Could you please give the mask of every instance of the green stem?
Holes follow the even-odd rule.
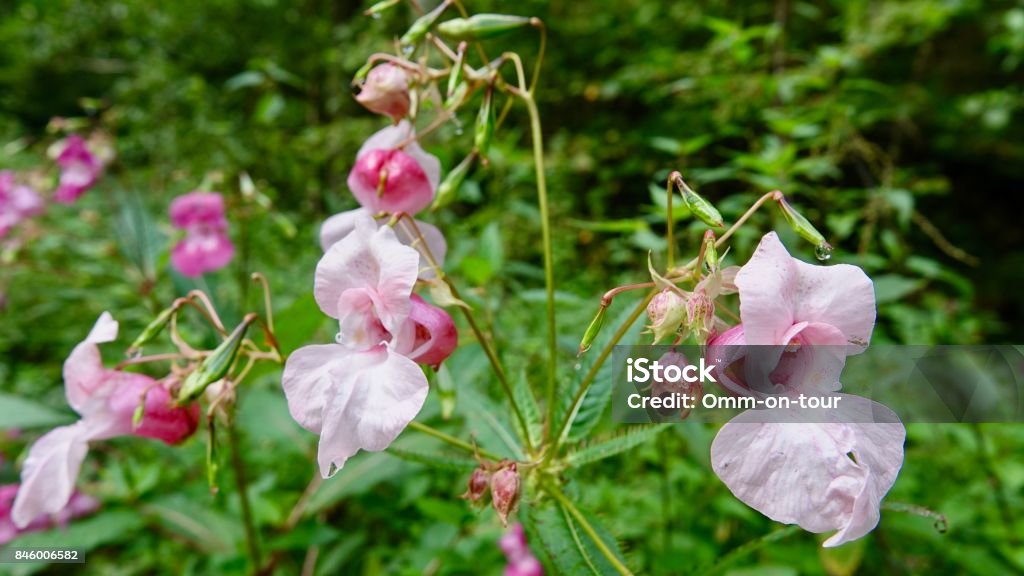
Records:
[[[674,228],[673,205],[673,199],[674,193],[672,180],[670,177],[667,183],[666,192],[667,228],[666,232],[667,246],[667,264],[670,271],[674,265]]]
[[[248,482],[240,445],[240,438],[235,424],[231,423],[227,427],[231,450],[231,463],[233,468],[237,491],[239,495],[247,545],[249,554],[253,569],[253,574],[259,573],[261,566],[261,557],[258,539],[258,535],[253,516],[248,494]]]
[[[481,448],[452,436],[434,428],[414,420],[410,423],[408,427],[423,433],[456,447],[476,455],[480,455],[492,460],[498,461],[503,458]]]
[[[545,279],[547,315],[548,347],[547,393],[548,431],[556,416],[557,329],[555,316],[553,258],[547,191],[543,154],[543,138],[539,113],[532,93],[520,93],[527,106],[530,118],[532,140],[537,183],[538,203],[541,218]]]
[[[632,576],[632,571],[622,563],[622,561],[610,550],[606,544],[586,518],[570,500],[563,494],[559,488],[551,484],[545,484],[546,490],[580,525],[592,540],[594,544],[602,554],[619,573],[625,576]]]

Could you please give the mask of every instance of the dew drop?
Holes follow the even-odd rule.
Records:
[[[126,353],[126,358],[133,360],[141,357],[143,353],[142,348],[130,348]]]
[[[414,45],[408,44],[410,45],[403,45],[401,48],[401,52],[407,57],[412,55],[415,49]]]
[[[461,136],[464,132],[464,128],[462,123],[457,116],[452,116],[452,120],[454,127],[454,131],[457,136]]]
[[[833,248],[827,243],[823,243],[815,246],[815,254],[816,258],[820,261],[827,261],[832,257]]]
[[[375,12],[371,14],[371,18],[375,20],[380,20],[382,16],[381,17],[381,13],[377,12]]]
[[[574,366],[574,370],[578,371],[581,370],[582,366],[582,364],[580,363],[576,363]]]

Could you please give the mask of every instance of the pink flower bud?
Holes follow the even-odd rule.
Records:
[[[648,305],[647,312],[652,323],[650,327],[655,336],[655,342],[659,342],[669,335],[677,332],[687,314],[686,300],[672,288],[666,288],[656,295]]]
[[[377,66],[370,71],[356,100],[370,111],[380,114],[389,116],[397,123],[408,113],[410,106],[410,100],[408,84],[408,75],[401,67],[386,63]]]
[[[356,164],[348,178],[348,184],[357,200],[374,213],[383,212],[395,213],[400,212],[415,214],[429,205],[433,198],[434,190],[424,171],[413,157],[401,150],[393,149],[377,149],[368,152],[357,160]]]
[[[703,392],[703,388],[700,382],[688,382],[684,380],[672,382],[657,377],[651,385],[651,397],[668,397],[674,394],[679,394],[699,398]],[[661,356],[658,361],[661,366],[675,365],[682,370],[689,364],[687,358],[681,353],[674,351],[670,351]],[[685,419],[689,414],[689,409],[658,408],[658,412],[664,415],[668,415],[678,411],[681,419]]]
[[[166,388],[159,383],[147,377],[133,377],[118,385],[110,399],[110,406],[120,419],[131,422],[136,411],[142,402],[142,420],[131,433],[138,436],[156,439],[172,445],[181,443],[193,434],[198,426],[200,412],[198,404],[194,403],[186,407],[176,407],[172,397]]]
[[[102,161],[89,150],[84,139],[77,135],[71,135],[65,140],[57,157],[56,161],[61,170],[59,185],[53,196],[54,201],[62,203],[72,203],[94,185],[103,169]]]
[[[408,355],[413,361],[430,366],[436,369],[456,349],[458,342],[458,332],[450,315],[444,310],[428,303],[416,294],[412,294],[409,321],[414,324],[415,338],[412,350]]]
[[[474,503],[479,502],[485,495],[489,485],[490,479],[490,474],[482,467],[478,467],[473,472],[467,484],[467,491],[461,497]]]
[[[503,525],[507,525],[507,517],[515,508],[519,499],[520,479],[517,470],[517,465],[513,462],[509,462],[492,474],[490,485],[493,505]]]
[[[696,289],[686,301],[686,323],[691,332],[696,335],[698,342],[705,342],[714,329],[715,315],[715,311],[714,300],[708,296],[705,290],[701,289]]]

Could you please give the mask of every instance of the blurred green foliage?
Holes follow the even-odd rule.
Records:
[[[1017,193],[1024,178],[1024,3],[971,0],[703,2],[480,0],[469,9],[541,16],[550,37],[539,92],[552,194],[560,325],[566,367],[604,289],[645,279],[647,251],[664,259],[664,179],[673,168],[732,221],[763,193],[779,188],[837,247],[833,260],[859,264],[874,278],[880,311],[875,341],[919,344],[1019,341],[1024,335],[1024,256]],[[322,218],[355,205],[344,183],[359,143],[384,123],[355,105],[348,82],[370,53],[389,50],[415,16],[403,5],[377,20],[361,16],[363,2],[260,0],[7,0],[0,8],[0,166],[28,169],[43,163],[47,124],[53,116],[81,117],[115,135],[119,157],[99,187],[74,206],[56,206],[24,232],[29,240],[0,270],[0,391],[35,402],[39,421],[19,421],[24,437],[0,439],[0,482],[12,481],[26,441],[65,412],[59,366],[102,310],[114,311],[129,339],[168,301],[194,287],[210,291],[230,325],[261,302],[247,275],[258,270],[269,275],[285,350],[332,334],[308,294],[319,251],[314,235]],[[905,468],[889,500],[918,504],[947,514],[950,531],[940,535],[929,519],[887,510],[874,534],[837,552],[823,551],[816,537],[801,532],[725,555],[779,527],[737,501],[709,470],[710,426],[681,425],[623,456],[594,465],[586,489],[569,488],[619,538],[631,566],[645,573],[684,573],[728,559],[714,570],[730,574],[1012,573],[1024,571],[1024,466],[1019,459],[1024,430],[1016,426],[910,426]],[[276,371],[262,370],[241,395],[240,422],[257,521],[280,574],[296,573],[315,554],[318,573],[500,573],[499,526],[489,511],[477,514],[457,498],[469,473],[464,469],[436,470],[383,453],[358,455],[338,476],[311,490],[310,505],[288,532],[289,514],[315,474],[315,440],[289,419]],[[106,443],[91,454],[82,478],[106,504],[102,513],[68,531],[33,535],[33,542],[96,547],[85,569],[91,573],[242,573],[246,567],[238,501],[226,466],[218,496],[206,489],[202,441],[177,449],[128,438]],[[511,373],[540,371],[544,347],[542,273],[525,111],[516,107],[495,136],[488,167],[473,171],[451,208],[430,216],[450,240],[449,269],[493,333]],[[239,256],[231,268],[193,283],[167,270],[167,249],[174,235],[164,216],[171,197],[202,185],[227,194]],[[499,425],[476,416],[490,407],[495,388],[479,347],[467,343],[447,364],[456,389],[457,415],[444,425],[436,391],[423,418],[504,453]],[[794,252],[811,261],[813,254],[773,211],[763,211],[737,237],[727,262],[744,262],[761,233],[776,226]],[[449,170],[471,150],[472,133],[448,126],[424,142]],[[695,252],[704,227],[675,206],[682,254]],[[506,38],[531,64],[536,53],[537,34],[525,30]],[[407,451],[438,447],[410,432],[396,446]],[[238,182],[250,175],[261,201]],[[474,120],[471,106],[459,118],[468,127]],[[214,340],[196,324],[193,336]]]

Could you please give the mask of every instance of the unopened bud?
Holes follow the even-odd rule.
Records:
[[[255,315],[248,315],[224,341],[206,357],[192,373],[187,376],[178,394],[178,403],[181,404],[198,398],[208,386],[220,380],[226,376],[236,357],[242,341],[250,323],[255,320]]]
[[[142,332],[133,342],[128,349],[129,353],[140,349],[146,344],[152,341],[163,329],[168,323],[173,313],[177,310],[177,306],[171,306],[160,313]]]
[[[669,335],[676,333],[683,322],[687,317],[687,302],[675,289],[667,288],[656,294],[648,305],[647,311],[651,324],[650,329],[654,333],[655,343],[659,342]]]
[[[371,7],[364,11],[364,15],[379,18],[381,14],[398,4],[402,0],[383,0],[372,5]]]
[[[507,526],[508,515],[514,510],[519,500],[520,479],[515,462],[509,462],[491,475],[490,484],[491,495],[494,508],[498,515],[503,525]]]
[[[534,19],[527,17],[498,14],[477,14],[468,18],[458,18],[446,21],[438,26],[438,32],[451,40],[476,40],[490,38],[531,24]]]
[[[463,81],[456,85],[453,92],[449,96],[444,105],[446,111],[450,112],[454,112],[464,101],[469,92],[469,87],[468,83]]]
[[[397,65],[386,63],[374,67],[369,73],[356,100],[370,111],[380,114],[389,116],[397,123],[408,113],[411,105],[408,85],[409,81],[407,72]]]
[[[491,480],[489,472],[481,466],[475,469],[469,479],[467,486],[467,491],[461,497],[474,503],[478,502],[485,497]]]
[[[489,87],[485,92],[483,102],[479,111],[475,128],[474,142],[477,152],[486,160],[495,127],[496,121],[493,103],[493,87]]]
[[[687,326],[701,344],[705,342],[711,333],[714,326],[715,312],[714,302],[703,289],[698,289],[693,292],[686,301],[686,318]]]
[[[707,225],[715,227],[720,227],[724,226],[722,217],[718,210],[708,201],[695,192],[680,177],[675,179],[683,198],[685,204],[692,214]]]
[[[607,306],[602,305],[586,330],[579,346],[578,352],[578,356],[580,356],[588,351],[601,330],[607,310]]]
[[[715,243],[716,242],[715,233],[711,230],[707,230],[704,235],[703,242],[704,263],[707,269],[712,272],[718,269],[719,265],[719,257]]]
[[[430,210],[434,211],[446,206],[454,200],[477,156],[475,152],[470,154],[448,173],[439,186],[435,199]]]
[[[440,16],[448,6],[449,2],[445,1],[432,11],[418,18],[400,39],[400,44],[405,51],[411,52],[411,49],[423,39]]]
[[[820,259],[828,259],[832,249],[830,245],[822,234],[801,214],[792,207],[786,200],[784,195],[780,192],[776,192],[774,198],[778,204],[785,218],[793,230],[803,238],[814,245]]]
[[[446,97],[451,98],[462,79],[463,75],[463,68],[467,46],[463,41],[458,47],[457,56],[452,66],[448,81]]]
[[[675,394],[680,394],[696,398],[703,393],[703,388],[700,382],[688,382],[684,378],[674,383],[663,378],[658,378],[653,380],[651,391],[651,397],[669,397]],[[686,368],[688,364],[686,357],[681,352],[671,351],[661,356],[657,362],[662,366],[676,365],[681,370]],[[658,408],[658,412],[663,415],[669,415],[678,412],[681,420],[689,415],[690,410],[685,408]]]

